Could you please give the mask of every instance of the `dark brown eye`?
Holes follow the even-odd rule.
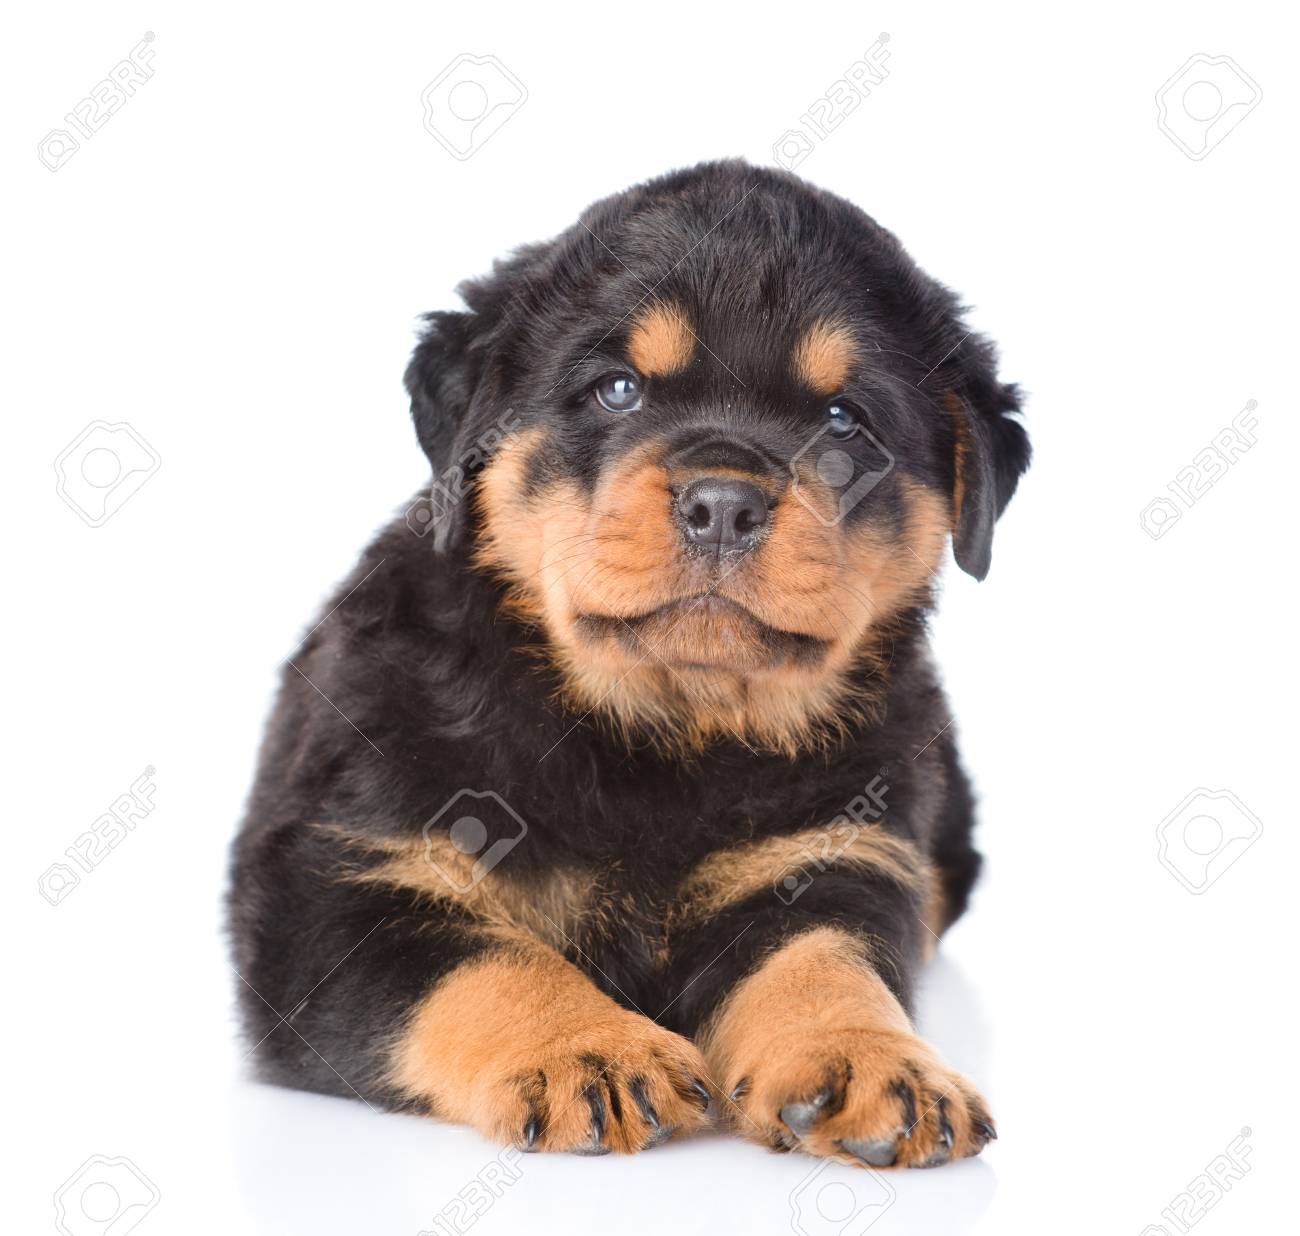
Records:
[[[642,396],[640,383],[637,378],[629,374],[615,374],[601,380],[594,390],[598,401],[605,410],[615,413],[626,413],[640,410]]]

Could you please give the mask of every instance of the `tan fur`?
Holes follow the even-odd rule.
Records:
[[[598,990],[586,976],[552,950],[524,937],[501,933],[502,951],[455,969],[416,1007],[397,1040],[391,1058],[390,1083],[403,1095],[426,1102],[438,1116],[471,1125],[500,1142],[522,1143],[529,1118],[537,1117],[541,1130],[535,1148],[561,1150],[593,1147],[591,1111],[585,1092],[589,1086],[620,1088],[622,1119],[608,1118],[603,1144],[610,1149],[631,1152],[652,1143],[658,1131],[641,1116],[626,1087],[632,1078],[639,1078],[663,1128],[690,1130],[706,1121],[690,1079],[704,1076],[703,1059],[687,1040],[624,1008]]]
[[[524,884],[510,877],[508,860],[474,881],[474,856],[461,852],[446,835],[432,833],[428,838],[412,841],[361,839],[335,826],[324,826],[359,856],[382,858],[379,863],[347,865],[342,878],[359,884],[381,884],[408,890],[422,896],[463,906],[484,926],[525,932],[560,949],[577,934],[581,924],[599,910],[599,888],[590,873],[574,869],[549,870],[544,880]]]
[[[985,1104],[970,1083],[943,1063],[930,1046],[916,1036],[902,1007],[872,968],[866,943],[840,928],[827,926],[812,929],[783,944],[736,986],[711,1021],[701,1040],[714,1080],[731,1099],[723,1105],[730,1124],[745,1136],[767,1144],[789,1144],[793,1139],[780,1114],[787,1103],[811,1100],[832,1076],[842,1079],[843,1102],[797,1139],[800,1146],[814,1154],[856,1162],[842,1147],[845,1140],[899,1137],[898,1166],[923,1163],[941,1147],[943,1117],[953,1130],[953,1157],[975,1153],[984,1145],[974,1122],[987,1119]],[[893,1085],[902,1078],[915,1088],[917,1102],[911,1128]]]
[[[851,331],[844,326],[825,319],[814,324],[799,340],[793,353],[793,367],[797,376],[819,394],[830,395],[842,390],[852,369],[856,354],[856,343]]]
[[[691,361],[694,345],[694,337],[683,313],[673,305],[653,305],[634,321],[628,340],[628,354],[638,373],[645,377],[667,376],[684,368]]]
[[[954,441],[954,485],[952,505],[953,509],[951,526],[955,529],[960,519],[965,485],[964,479],[967,453],[969,449],[968,442],[969,429],[964,406],[959,397],[951,393],[946,396],[944,401],[953,423]]]
[[[914,845],[873,824],[864,825],[846,820],[784,836],[766,838],[711,854],[693,869],[676,896],[678,911],[685,919],[704,918],[756,893],[773,890],[783,875],[795,868],[816,870],[834,865],[858,865],[880,871],[905,888],[915,891],[922,902],[929,904],[934,877],[931,868]]]
[[[845,679],[855,666],[882,673],[891,655],[890,623],[904,607],[922,598],[942,552],[950,521],[947,499],[904,481],[908,517],[900,539],[869,527],[850,533],[829,517],[835,500],[811,474],[801,478],[800,497],[787,490],[777,503],[763,545],[719,579],[683,553],[672,518],[670,485],[684,479],[665,470],[656,443],[638,448],[608,470],[589,497],[572,483],[556,484],[527,500],[522,480],[530,456],[549,447],[536,430],[506,442],[480,478],[477,495],[484,529],[477,562],[510,580],[514,610],[543,628],[573,704],[629,731],[645,729],[669,746],[693,749],[720,735],[785,753],[828,739],[874,701],[845,699]],[[823,641],[824,653],[817,663],[772,661],[759,624]],[[579,615],[616,619],[611,634],[597,639],[580,630]]]

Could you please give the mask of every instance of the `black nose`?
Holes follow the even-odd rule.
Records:
[[[684,522],[685,535],[689,543],[709,549],[718,554],[744,552],[754,547],[768,516],[767,499],[762,490],[750,482],[730,478],[706,477],[689,484],[678,499],[678,510]]]

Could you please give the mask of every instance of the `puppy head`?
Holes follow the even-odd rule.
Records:
[[[524,250],[463,290],[469,312],[433,314],[407,374],[417,432],[434,465],[438,546],[473,558],[509,581],[513,606],[537,623],[573,697],[629,725],[695,744],[721,733],[789,751],[825,732],[862,701],[862,682],[887,658],[894,623],[924,604],[948,534],[961,567],[982,579],[990,565],[993,526],[1029,459],[1014,389],[997,382],[992,347],[965,330],[953,295],[920,273],[891,235],[855,208],[790,176],[729,162],[671,175],[597,204],[555,242]]]

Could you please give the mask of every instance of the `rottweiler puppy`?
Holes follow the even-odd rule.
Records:
[[[981,579],[989,569],[994,526],[1030,459],[1015,388],[998,380],[993,347],[965,327],[955,295],[917,269],[895,237],[851,204],[785,173],[722,161],[671,174],[597,203],[556,240],[525,247],[461,289],[465,310],[430,314],[406,374],[416,434],[434,469],[430,489],[380,533],[288,663],[233,862],[231,920],[246,1028],[265,1079],[462,1123],[520,1148],[591,1153],[640,1150],[715,1119],[763,1145],[876,1166],[930,1166],[977,1153],[996,1132],[984,1100],[912,1028],[914,977],[938,936],[962,913],[981,860],[972,845],[972,797],[925,637],[926,612],[949,537],[959,567]]]

